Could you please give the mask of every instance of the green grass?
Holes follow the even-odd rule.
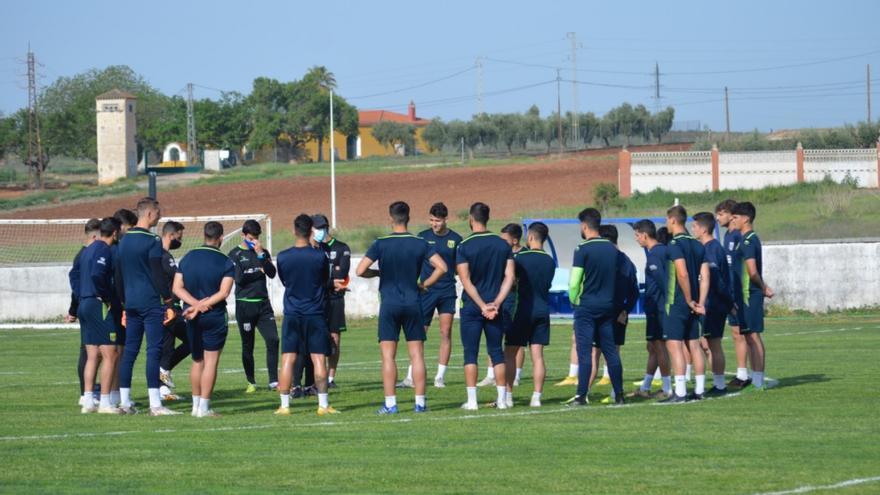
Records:
[[[543,408],[534,411],[525,405],[531,390],[528,360],[514,410],[466,413],[457,408],[464,398],[460,345],[456,339],[446,389],[428,389],[430,413],[413,415],[411,389],[398,394],[402,412],[396,417],[376,417],[382,396],[374,320],[353,322],[343,341],[343,360],[331,401],[343,413],[330,419],[315,416],[315,399],[294,400],[292,417],[273,417],[278,396],[264,391],[247,397],[238,355],[240,338],[233,327],[224,355],[213,404],[222,417],[198,420],[187,415],[165,418],[84,416],[78,413],[75,368],[79,335],[73,331],[0,330],[0,449],[3,461],[0,492],[55,493],[82,492],[291,493],[751,493],[828,485],[851,479],[880,476],[880,436],[876,416],[880,400],[873,387],[879,377],[876,360],[880,339],[880,314],[853,318],[849,316],[767,319],[768,374],[780,384],[767,392],[665,407],[632,400],[623,408],[595,405],[572,411],[558,404],[573,393],[572,388],[547,387]],[[547,350],[549,382],[560,378],[566,373],[570,325],[554,325],[552,344]],[[641,377],[644,363],[643,324],[634,323],[623,353],[627,384]],[[134,394],[144,402],[143,352],[135,372]],[[433,327],[427,347],[429,373],[433,375],[438,333]],[[175,372],[179,392],[187,394],[187,360]],[[868,483],[847,488],[843,493],[877,493],[880,483]],[[481,403],[493,399],[491,387],[480,391]],[[171,406],[188,412],[188,399]],[[262,365],[262,345],[257,346],[258,365]],[[600,386],[594,400],[608,391]],[[265,386],[264,371],[257,378]]]
[[[756,229],[764,239],[772,241],[876,237],[880,229],[880,218],[875,213],[880,207],[880,192],[876,189],[859,189],[825,180],[820,182],[770,187],[758,190],[731,190],[716,192],[692,193],[675,193],[659,190],[644,194],[635,194],[630,198],[619,200],[610,206],[604,216],[609,217],[662,217],[677,197],[691,215],[700,211],[714,212],[715,205],[727,198],[752,202],[757,206]],[[582,206],[531,212],[532,216],[575,218]]]

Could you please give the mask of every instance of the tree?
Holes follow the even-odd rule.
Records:
[[[658,143],[662,142],[662,137],[671,130],[674,119],[674,108],[668,106],[665,110],[658,112],[651,116],[648,125],[649,131],[652,136],[657,139]]]
[[[601,120],[599,121],[598,136],[604,143],[605,147],[609,147],[611,141],[617,134],[617,124],[613,109],[603,116]]]
[[[580,138],[587,147],[593,140],[599,133],[600,121],[593,112],[579,114],[578,119],[578,123]]]
[[[523,117],[522,117],[517,139],[523,149],[526,149],[529,141],[539,142],[543,140],[543,123],[540,116],[540,110],[536,105],[532,105]]]
[[[441,150],[443,146],[449,142],[448,130],[446,124],[443,123],[441,119],[435,118],[426,126],[423,132],[422,137],[425,143],[431,151],[437,151]],[[448,143],[452,145],[456,143]]]
[[[473,154],[469,144],[468,143],[468,124],[460,120],[453,120],[446,125],[448,142],[453,146],[458,147],[463,142],[465,143],[468,149],[469,155],[472,159]]]
[[[497,130],[498,139],[507,149],[508,155],[512,155],[512,148],[514,144],[518,142],[522,134],[521,130],[523,118],[520,114],[512,113],[506,114],[494,114],[490,117],[494,126]]]
[[[3,160],[12,149],[15,142],[15,120],[11,117],[4,117],[1,111],[0,114],[0,160]]]
[[[386,148],[396,149],[397,146],[403,146],[406,154],[412,154],[414,151],[416,129],[414,125],[390,121],[381,121],[372,127],[372,135],[380,144]]]

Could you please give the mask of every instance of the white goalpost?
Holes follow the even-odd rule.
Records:
[[[68,275],[73,260],[83,244],[86,219],[0,219],[0,328],[78,328],[77,324],[64,324],[63,319],[70,304],[70,289]],[[239,242],[243,221],[250,219],[258,220],[262,228],[262,239],[265,246],[274,256],[271,218],[265,214],[235,215],[183,216],[163,218],[157,227],[158,233],[166,221],[177,221],[184,225],[183,245],[172,253],[178,261],[190,250],[202,244],[204,224],[210,221],[220,222],[224,228],[224,239],[220,249],[226,253]]]

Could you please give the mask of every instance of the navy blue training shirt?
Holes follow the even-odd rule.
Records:
[[[502,309],[509,312],[512,316],[516,309],[517,299],[517,293],[515,285],[511,289],[502,304]],[[528,251],[528,247],[520,246],[520,251],[513,252],[511,247],[514,258],[518,255]]]
[[[705,256],[705,260],[709,264],[710,272],[710,289],[706,304],[707,310],[711,312],[718,312],[727,314],[733,306],[733,296],[730,273],[731,273],[727,260],[727,254],[724,248],[715,238],[704,244]]]
[[[657,314],[665,303],[666,284],[668,283],[666,272],[667,263],[666,258],[666,247],[663,243],[658,243],[652,248],[647,250],[646,257],[645,284],[646,293],[645,304],[645,310],[646,314]]]
[[[668,314],[670,308],[674,307],[689,311],[690,309],[677,280],[677,271],[674,260],[684,259],[688,275],[688,280],[692,299],[696,301],[699,299],[699,281],[701,265],[705,260],[704,247],[694,237],[682,232],[671,239],[667,247],[667,276],[666,309]]]
[[[193,249],[183,257],[179,263],[178,272],[182,274],[185,288],[195,299],[200,300],[211,296],[219,291],[222,280],[227,277],[234,278],[235,268],[233,263],[228,256],[215,247],[209,246],[202,246]],[[226,313],[226,301],[224,300],[212,307],[209,313]]]
[[[458,265],[467,263],[471,282],[475,287],[481,299],[486,303],[492,303],[498,295],[504,278],[507,261],[513,259],[513,254],[509,244],[496,234],[491,232],[481,232],[472,234],[463,240],[459,246],[456,259]],[[462,295],[462,302],[466,305],[474,303],[465,291]]]
[[[742,290],[740,280],[735,276],[741,263],[739,248],[742,237],[741,233],[737,230],[727,230],[724,235],[722,244],[726,254],[729,268],[729,276],[731,281],[734,294],[741,294]]]
[[[379,290],[382,305],[413,305],[420,304],[420,292],[418,285],[423,266],[435,252],[425,239],[407,232],[405,233],[393,233],[377,238],[370,247],[364,256],[379,263],[380,277],[380,285]]]
[[[580,296],[578,300],[578,307],[594,315],[603,315],[612,313],[615,306],[614,302],[617,270],[617,256],[618,250],[609,240],[597,237],[585,240],[579,244],[574,254],[572,268],[583,268],[583,275],[580,284]]]
[[[78,292],[80,299],[99,298],[103,301],[109,303],[115,299],[113,285],[113,262],[111,249],[109,245],[102,241],[96,240],[83,250],[79,258],[79,288]]]
[[[524,317],[535,319],[549,316],[549,293],[556,267],[553,258],[542,249],[537,250],[523,250],[514,255],[516,274],[516,285],[514,306],[517,319]]]
[[[756,293],[762,294],[762,288],[751,280],[749,276],[745,260],[754,259],[756,264],[757,273],[762,276],[762,248],[760,240],[754,230],[743,235],[738,251],[740,262],[737,275],[740,281],[740,286],[744,299]]]
[[[126,308],[140,310],[164,306],[159,290],[152,282],[151,259],[161,260],[163,251],[160,237],[147,230],[137,227],[131,227],[121,241],[117,251],[119,267],[122,275]]]
[[[637,277],[636,267],[627,255],[621,251],[618,251],[617,262],[617,273],[615,285],[615,310],[618,312],[625,310],[628,314],[635,308],[640,294]]]
[[[329,276],[327,259],[323,251],[319,248],[294,246],[279,253],[276,261],[278,273],[281,281],[285,288],[284,299],[284,316],[312,316],[324,314],[326,287]]]
[[[462,242],[462,237],[454,231],[450,230],[443,236],[439,236],[434,233],[432,229],[428,229],[421,232],[418,236],[423,238],[435,252],[441,256],[448,267],[448,271],[432,286],[428,290],[439,294],[455,296],[456,294],[455,269],[456,263],[456,254],[458,246]],[[423,264],[420,279],[423,281],[430,277],[433,271],[433,267],[427,258]]]

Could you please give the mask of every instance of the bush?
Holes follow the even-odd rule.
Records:
[[[597,205],[604,215],[607,214],[609,207],[614,206],[618,206],[622,204],[619,195],[618,185],[610,183],[599,183],[594,187],[593,194],[593,198]]]

